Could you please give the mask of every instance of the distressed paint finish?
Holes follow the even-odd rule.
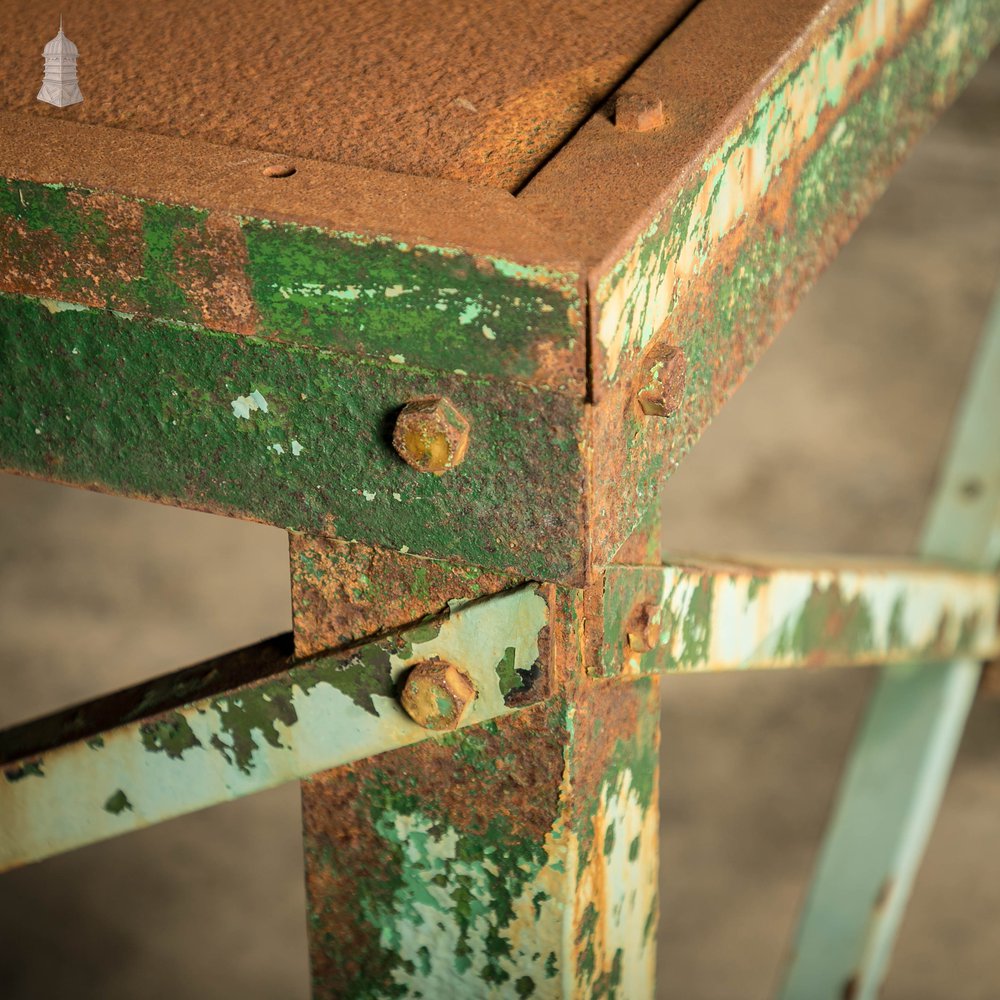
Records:
[[[567,395],[543,388],[444,374],[310,351],[285,345],[44,300],[0,295],[0,467],[57,481],[275,524],[545,579],[582,577],[583,512],[582,408]],[[464,464],[439,479],[410,469],[391,449],[392,420],[407,400],[445,391],[473,424]]]
[[[141,199],[104,191],[0,177],[0,290],[277,340],[302,347],[368,356],[429,369],[464,371],[583,391],[584,357],[578,275],[571,271],[443,246]]]
[[[1000,36],[1000,1],[974,0],[958,3],[917,0],[863,0],[836,23],[825,25],[792,49],[736,127],[670,196],[623,256],[592,281],[591,318],[594,331],[594,393],[598,397],[593,432],[592,562],[607,562],[670,474],[773,338],[807,287],[871,206],[909,146],[969,78]],[[667,343],[683,349],[687,363],[687,387],[678,411],[668,418],[646,417],[635,402],[653,355]]]
[[[784,1000],[876,1000],[885,977],[893,945],[942,799],[981,673],[978,661],[960,658],[937,665],[904,664],[885,669],[873,694],[847,766],[800,921],[790,963],[780,996]],[[919,548],[928,558],[955,558],[996,572],[1000,567],[1000,397],[1000,297],[998,293],[981,345]]]
[[[474,599],[512,587],[525,581],[467,566],[379,550],[356,543],[345,543],[322,537],[291,533],[289,542],[296,652],[303,656],[338,646],[445,611],[452,602]]]
[[[646,679],[625,684],[600,684],[485,725],[425,741],[419,746],[360,763],[304,783],[304,815],[314,996],[371,998],[432,996],[570,998],[586,996],[638,1000],[652,997],[656,925],[658,696],[655,684]]]
[[[666,567],[611,566],[605,574],[603,646],[594,667],[599,674],[725,670],[764,667],[842,666],[879,663],[937,661],[954,656],[986,658],[1000,649],[997,622],[1000,617],[1000,578],[994,575],[920,563],[879,566],[863,559],[852,563],[831,558],[800,566],[778,566],[773,563],[688,562]],[[649,623],[650,649],[636,649],[627,638],[637,615]]]
[[[429,732],[412,721],[398,704],[398,687],[412,664],[436,657],[460,665],[472,677],[478,693],[462,724],[475,725],[539,700],[549,692],[548,601],[538,587],[525,587],[462,607],[385,639],[299,663],[292,661],[289,640],[238,653],[235,663],[221,660],[6,733],[0,740],[4,774],[0,784],[0,869],[5,869],[342,764],[422,740]]]
[[[789,228],[821,226],[834,203],[832,197],[858,180],[865,148],[846,149],[859,144],[858,121],[867,121],[876,132],[864,144],[867,148],[884,145],[895,111],[905,98],[915,98],[929,110],[938,110],[974,62],[986,57],[998,27],[990,21],[997,5],[986,2],[937,3],[926,0],[862,0],[805,52],[793,53],[762,92],[742,123],[706,158],[677,201],[655,218],[623,257],[596,284],[597,327],[595,333],[606,383],[613,383],[623,365],[649,344],[705,273],[716,272],[721,257],[728,256],[727,238],[739,235],[767,205],[782,174],[790,171],[799,190],[794,207],[797,215],[810,208],[810,217],[789,221]],[[836,190],[826,194],[820,189],[814,159],[840,161],[848,170],[846,176],[826,176]],[[915,94],[902,86],[917,70],[924,75]],[[871,97],[881,105],[873,120],[861,113],[858,104],[872,105]],[[799,154],[809,151],[804,163]]]
[[[552,647],[552,699],[501,720],[451,733],[302,782],[310,946],[315,996],[422,996],[652,997],[656,914],[658,701],[655,682],[581,682],[581,592],[556,589],[547,635]],[[497,583],[487,574],[477,579],[467,569],[389,553],[367,553],[319,538],[291,537],[294,618],[297,649],[304,656],[328,633],[316,624],[327,615],[338,633],[399,623]]]

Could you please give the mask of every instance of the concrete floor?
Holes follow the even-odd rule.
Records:
[[[1000,59],[995,59],[906,164],[887,195],[665,491],[668,549],[700,552],[821,551],[905,553],[913,544],[951,414],[1000,268]],[[867,670],[671,678],[664,684],[661,996],[689,1000],[743,1000],[768,997],[779,971],[846,749],[872,679]],[[11,873],[0,880],[0,995],[9,1000],[44,998],[294,998],[307,996],[297,788],[287,787]],[[1,726],[284,630],[289,625],[285,536],[274,530],[0,476],[0,663],[4,678]],[[977,702],[885,990],[887,1000],[985,1000],[1000,997],[1000,851],[1000,702]]]

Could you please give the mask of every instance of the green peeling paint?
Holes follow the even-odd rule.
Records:
[[[580,334],[568,312],[580,310],[574,274],[563,274],[542,268],[520,268],[492,258],[476,259],[457,250],[326,231],[309,227],[244,219],[242,225],[249,257],[248,272],[255,302],[261,313],[261,330],[277,337],[322,348],[343,349],[384,357],[403,356],[408,364],[525,379],[536,376],[536,347],[543,342],[570,353]]]
[[[177,274],[180,235],[190,229],[203,230],[207,212],[180,206],[143,203],[142,231],[144,244],[142,300],[149,313],[154,316],[195,322],[197,315],[188,304]]]
[[[330,535],[482,566],[519,569],[525,576],[548,579],[578,573],[583,559],[577,539],[582,511],[582,409],[571,398],[552,391],[344,359],[259,340],[149,322],[98,310],[53,313],[37,300],[0,295],[0,466],[49,478],[264,521],[298,531]],[[415,472],[396,455],[391,444],[392,421],[406,400],[445,393],[473,424],[465,463],[441,477]],[[234,401],[257,393],[267,404],[241,416],[234,413]]]
[[[584,373],[578,275],[541,266],[528,266],[448,247],[418,244],[249,217],[212,216],[206,210],[75,188],[0,178],[0,229],[4,251],[16,265],[18,292],[30,287],[52,297],[172,321],[195,323],[230,332],[249,333],[303,346],[384,358],[399,357],[420,367],[561,384],[582,384]],[[563,360],[546,372],[540,360],[550,354]],[[214,289],[225,287],[234,301],[223,303]],[[569,377],[556,373],[559,368],[577,371]]]
[[[132,811],[132,805],[123,790],[119,789],[110,796],[104,804],[104,810],[114,815],[118,815],[125,811]]]
[[[9,783],[18,782],[29,777],[36,777],[45,778],[42,760],[31,760],[12,767],[8,767],[4,768],[4,774],[5,780]]]
[[[988,656],[1000,646],[995,624],[1000,607],[1000,582],[995,576],[930,564],[900,564],[880,568],[860,559],[856,564],[838,558],[833,566],[774,568],[691,562],[675,567],[610,567],[605,580],[604,643],[599,673],[670,671],[860,664],[937,659],[950,654]],[[628,621],[638,603],[648,603],[651,594],[662,624],[656,648],[648,652],[622,651]]]
[[[0,869],[160,820],[425,739],[429,733],[410,719],[398,704],[397,689],[406,671],[417,661],[436,657],[461,664],[476,684],[477,696],[465,720],[474,725],[511,711],[495,667],[511,648],[517,663],[538,663],[540,637],[548,621],[548,605],[536,588],[528,586],[465,605],[436,622],[341,653],[290,665],[279,642],[234,654],[236,664],[257,663],[261,677],[222,694],[200,694],[197,685],[218,676],[232,676],[233,667],[214,660],[210,671],[183,671],[175,684],[160,680],[146,693],[150,703],[182,694],[193,698],[179,708],[142,717],[136,709],[95,736],[87,736],[45,752],[44,767],[38,755],[4,766],[5,782],[0,785]],[[41,746],[30,733],[13,730],[7,747]],[[103,788],[129,788],[127,799],[123,792],[93,801],[95,776]],[[76,710],[80,718],[105,718],[100,704]],[[51,732],[51,719],[37,723],[39,733]],[[33,775],[45,779],[37,782],[20,780]]]
[[[178,712],[173,712],[164,718],[152,723],[143,724],[139,730],[142,745],[148,752],[165,753],[170,759],[181,759],[185,751],[203,746],[195,735],[187,719]]]
[[[609,695],[636,708],[639,726],[595,750],[590,733],[579,730],[575,703],[562,697],[535,709],[530,730],[508,731],[504,720],[440,737],[436,742],[449,753],[431,759],[399,757],[387,769],[374,760],[353,773],[350,815],[323,813],[330,826],[307,824],[306,848],[312,888],[310,924],[316,997],[385,998],[431,996],[574,998],[584,996],[641,1000],[652,998],[652,941],[642,929],[655,920],[656,846],[657,693],[648,678]],[[326,891],[330,876],[352,878],[352,904]],[[536,776],[526,805],[510,809],[526,767]],[[445,775],[472,808],[457,811],[438,777]],[[363,854],[341,840],[342,825],[360,831]],[[587,719],[608,710],[600,695]],[[595,773],[592,754],[605,753]],[[507,801],[506,810],[485,804]]]
[[[966,82],[1000,37],[1000,0],[925,3],[921,0],[858,3],[802,61],[770,83],[742,124],[708,158],[679,193],[597,285],[598,339],[606,354],[605,386],[633,370],[640,353],[669,322],[669,342],[683,348],[688,363],[684,402],[667,424],[626,412],[624,429],[616,424],[608,432],[625,443],[625,458],[610,480],[615,502],[608,524],[608,556],[638,521],[664,477],[672,473],[713,417],[761,355],[799,297],[882,190],[908,147]],[[774,186],[790,195],[787,209],[773,218],[761,209]],[[871,74],[864,89],[848,98],[844,87],[855,73]],[[893,27],[906,22],[906,36]],[[879,52],[887,58],[876,67]]]

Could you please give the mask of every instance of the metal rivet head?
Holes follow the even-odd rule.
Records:
[[[476,695],[475,685],[467,673],[453,664],[437,659],[430,659],[419,663],[412,668],[407,677],[400,698],[403,708],[414,721],[426,728],[436,730],[451,730],[457,728]]]
[[[430,397],[411,401],[404,406],[396,421],[393,436],[393,446],[402,459],[419,471],[440,475],[458,466],[464,459],[469,439],[470,423],[446,397]]]
[[[626,638],[629,648],[635,652],[644,653],[653,650],[659,643],[662,631],[662,612],[659,605],[651,602],[644,602],[635,607],[626,624]]]
[[[656,129],[663,125],[665,120],[662,99],[648,92],[632,92],[618,95],[615,104],[615,126],[620,130],[630,132],[644,132]]]
[[[677,410],[682,402],[686,386],[687,365],[684,353],[680,348],[669,346],[657,355],[648,369],[646,378],[637,395],[638,402],[644,414],[659,417],[669,416]]]

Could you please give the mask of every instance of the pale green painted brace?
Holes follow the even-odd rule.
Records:
[[[0,871],[314,773],[426,739],[431,733],[407,717],[394,692],[410,664],[433,657],[460,664],[474,681],[478,693],[462,724],[475,725],[513,711],[504,701],[509,691],[497,668],[513,651],[515,666],[526,671],[540,659],[539,636],[548,621],[548,604],[536,587],[526,587],[463,606],[448,616],[403,632],[399,637],[358,647],[349,654],[303,662],[278,681],[267,681],[188,702],[173,712],[140,718],[5,767],[0,782]]]
[[[981,667],[975,659],[958,659],[944,664],[887,666],[872,698],[845,775],[801,921],[781,1000],[875,1000],[886,973],[891,950],[939,807],[978,682]],[[979,354],[972,366],[972,379],[922,539],[920,552],[931,558],[954,558],[995,571],[1000,563],[1000,439],[1000,298],[998,294]]]
[[[768,667],[844,666],[890,662],[938,660],[957,655],[988,658],[1000,649],[996,624],[1000,608],[1000,578],[992,574],[918,562],[881,565],[869,559],[848,560],[831,557],[784,566],[771,562],[711,562],[691,560],[665,567],[612,566],[606,573],[603,653],[598,669],[604,674],[720,670]],[[630,648],[624,640],[631,614],[638,605],[651,620],[656,641],[651,650]]]

